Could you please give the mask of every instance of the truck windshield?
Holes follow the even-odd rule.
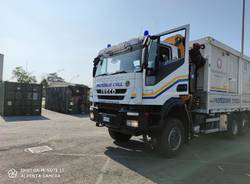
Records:
[[[132,51],[120,53],[112,56],[104,57],[100,60],[97,66],[96,76],[107,75],[109,75],[121,73],[131,73],[140,71],[141,65],[140,67],[142,53],[142,49],[137,49]]]

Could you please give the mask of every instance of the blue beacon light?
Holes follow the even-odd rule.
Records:
[[[111,46],[111,44],[109,44],[108,43],[107,48],[110,48]]]
[[[145,29],[144,34],[145,37],[149,35],[149,31],[147,29],[146,31]]]

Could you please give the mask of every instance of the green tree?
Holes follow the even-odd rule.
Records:
[[[41,85],[45,88],[49,87],[48,86],[48,81],[44,78],[43,80],[42,78]]]
[[[42,96],[45,97],[46,97],[46,90],[48,86],[48,82],[44,77],[41,82],[42,88]]]
[[[17,67],[12,71],[13,77],[14,78],[18,79],[17,80],[17,82],[22,83],[36,83],[37,81],[35,76],[31,75],[31,73],[29,73],[26,71],[20,66],[18,67]]]
[[[65,82],[65,81],[62,77],[58,76],[58,73],[54,72],[56,73],[49,73],[46,80],[48,81],[46,82],[53,82],[51,83],[56,82]]]

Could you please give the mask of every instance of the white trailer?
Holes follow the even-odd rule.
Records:
[[[94,79],[93,84],[92,98],[93,102],[90,108],[90,116],[91,120],[95,121],[97,126],[104,126],[108,127],[109,133],[112,138],[118,141],[127,141],[133,136],[143,135],[145,141],[149,143],[156,148],[169,157],[176,155],[182,148],[184,142],[188,142],[195,134],[219,132],[225,131],[230,137],[234,137],[245,134],[249,131],[250,123],[250,58],[222,43],[210,37],[206,37],[195,41],[189,42],[189,25],[185,25],[156,35],[146,35],[102,50],[94,60],[93,75]]]
[[[200,39],[191,42],[191,47],[195,43],[204,44],[205,48],[200,52],[206,60],[206,64],[202,68],[198,70],[197,85],[197,89],[193,89],[196,91],[195,95],[199,96],[201,101],[201,107],[193,111],[197,112],[208,113],[230,112],[235,111],[250,110],[250,58],[246,56],[241,56],[241,53],[218,41],[210,37]]]
[[[196,121],[196,130],[200,130],[205,133],[224,131],[228,129],[230,117],[236,120],[239,126],[244,126],[245,116],[249,119],[250,101],[250,58],[246,56],[242,56],[240,52],[210,37],[207,37],[190,42],[190,47],[192,47],[194,43],[198,43],[204,45],[204,49],[200,50],[202,55],[206,60],[204,66],[197,70],[197,74],[196,89],[194,86],[190,88],[196,101],[198,99],[198,105],[191,111],[194,115],[194,121]],[[198,122],[203,122],[202,119],[205,119],[206,125],[211,128],[204,129],[199,127],[205,125]],[[196,83],[191,79],[190,79],[191,83]],[[238,130],[241,128],[233,127]],[[234,117],[231,117],[233,113]]]

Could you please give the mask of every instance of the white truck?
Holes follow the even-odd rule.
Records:
[[[103,49],[94,60],[93,75],[92,104],[90,108],[90,119],[96,122],[96,126],[104,126],[108,127],[109,134],[115,141],[127,141],[133,136],[138,136],[143,135],[143,139],[162,154],[168,157],[173,157],[183,148],[183,144],[188,142],[196,135],[201,134],[205,134],[224,131],[229,137],[234,137],[245,134],[249,131],[250,123],[250,58],[220,42],[210,37],[206,37],[195,41],[189,41],[189,25],[185,25],[156,35],[149,35],[146,30],[144,36],[124,42],[120,44]]]

